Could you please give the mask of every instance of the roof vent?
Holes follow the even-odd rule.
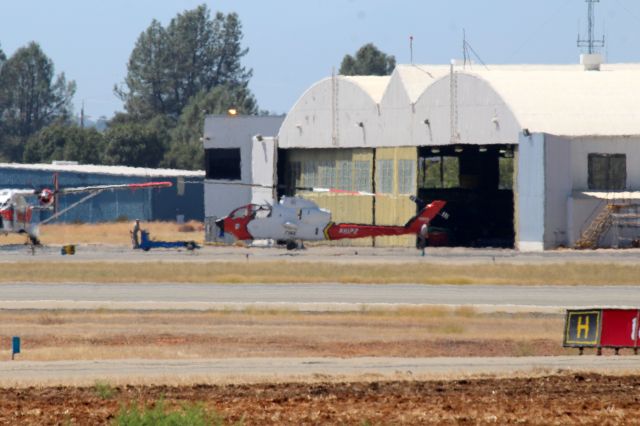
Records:
[[[601,65],[603,61],[602,55],[597,53],[593,53],[589,54],[580,54],[580,64],[583,65],[585,71],[599,71]]]

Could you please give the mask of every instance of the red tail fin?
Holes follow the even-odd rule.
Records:
[[[432,221],[440,212],[444,207],[446,205],[446,201],[438,200],[434,200],[429,204],[424,207],[418,214],[407,223],[406,227],[410,229],[413,232],[418,233],[423,224]]]

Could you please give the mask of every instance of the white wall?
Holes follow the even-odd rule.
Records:
[[[457,90],[457,96],[454,100],[457,107],[457,128],[460,143],[479,144],[517,144],[520,127],[514,115],[496,91],[484,80],[476,76],[459,72],[455,75]],[[447,75],[429,86],[415,104],[415,113],[416,119],[412,122],[414,138],[411,145],[444,144],[450,143],[451,137],[451,76]],[[429,139],[425,138],[427,126],[423,122],[428,118],[430,122]]]
[[[544,236],[545,248],[552,248],[569,244],[569,240],[567,204],[572,192],[571,159],[571,145],[569,140],[551,135],[545,135],[545,231]]]
[[[573,179],[573,190],[588,191],[588,153],[608,153],[612,154],[617,153],[626,154],[627,176],[627,190],[640,190],[640,137],[582,137],[571,139],[571,167]]]
[[[281,148],[305,147],[310,148],[364,147],[381,145],[382,125],[378,115],[378,106],[369,95],[359,86],[353,82],[338,76],[335,80],[338,88],[336,145],[333,141],[333,91],[331,78],[324,79],[310,87],[302,96],[287,115],[278,133],[278,143]],[[358,126],[360,122],[364,123],[362,127]]]
[[[205,179],[205,218],[219,218],[225,216],[234,208],[251,203],[258,199],[264,199],[264,193],[269,194],[268,199],[272,199],[273,189],[253,188],[249,185],[255,183],[268,186],[273,186],[274,166],[274,136],[282,123],[284,117],[265,116],[207,116],[205,120],[203,144],[205,149],[214,148],[241,148],[241,181],[234,181]],[[254,142],[253,137],[259,134],[263,136],[263,142]]]
[[[533,134],[529,136],[520,135],[519,142],[517,189],[518,195],[517,200],[518,204],[517,237],[516,245],[520,251],[540,251],[544,250],[545,216],[545,134]]]
[[[333,118],[332,113],[333,88],[331,78],[322,80],[308,89],[290,111],[278,134],[279,146],[283,148],[382,147],[440,145],[449,144],[451,140],[451,81],[449,75],[434,81],[412,105],[401,78],[396,75],[390,79],[379,105],[360,87],[352,81],[337,77],[338,93],[336,132],[338,136],[337,145],[332,145]],[[458,72],[456,76],[457,94],[456,100],[460,143],[475,144],[517,144],[520,127],[509,107],[485,80],[475,75]],[[430,125],[424,124],[428,118]]]

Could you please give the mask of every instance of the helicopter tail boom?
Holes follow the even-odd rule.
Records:
[[[415,234],[419,233],[423,224],[427,224],[437,216],[444,207],[447,202],[439,200],[434,200],[433,202],[425,206],[418,214],[408,221],[406,225],[402,226],[361,225],[363,224],[335,223],[329,223],[324,230],[325,239],[329,240],[348,239],[368,237],[389,236],[393,236]]]

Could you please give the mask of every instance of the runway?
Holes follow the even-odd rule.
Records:
[[[471,305],[487,310],[508,311],[559,312],[567,308],[596,306],[601,307],[640,307],[640,286],[531,286],[497,285],[342,284],[329,283],[323,284],[53,284],[15,283],[0,285],[0,309],[141,309],[192,310],[262,308],[284,308],[313,311],[324,310],[360,310],[367,307],[425,306],[430,305],[464,306]]]
[[[180,360],[138,360],[134,359],[94,361],[0,361],[0,385],[13,385],[56,384],[92,385],[97,380],[107,380],[113,383],[167,383],[174,384],[279,381],[324,381],[330,376],[335,380],[389,379],[408,378],[415,379],[458,378],[482,375],[525,375],[585,371],[615,374],[640,373],[640,364],[635,356],[610,356],[602,357],[586,356],[465,358],[394,358],[386,357],[340,358],[247,358]]]

